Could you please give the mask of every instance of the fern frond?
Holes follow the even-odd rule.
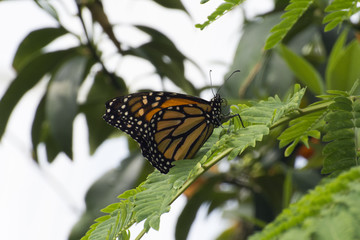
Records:
[[[291,0],[290,4],[286,7],[285,11],[288,11],[280,17],[284,19],[270,30],[271,34],[268,38],[267,37],[266,43],[264,48],[267,50],[273,47],[284,38],[287,33],[310,6],[313,2],[315,0]]]
[[[330,173],[336,170],[346,169],[360,164],[358,157],[360,122],[360,100],[340,96],[334,99],[334,103],[329,107],[331,111],[327,114],[325,119],[327,123],[325,127],[326,134],[323,138],[323,141],[329,142],[322,151],[325,157],[322,173]]]
[[[245,0],[224,0],[224,3],[223,3],[217,7],[217,8],[212,14],[207,17],[208,19],[208,20],[201,24],[196,24],[195,26],[196,28],[200,28],[202,30],[206,27],[211,23],[217,19],[233,9],[235,7],[244,1]]]
[[[254,235],[249,238],[250,240],[287,239],[311,239],[315,236],[319,239],[357,239],[359,232],[358,223],[360,220],[358,208],[358,200],[360,196],[360,167],[355,167],[340,175],[326,184],[318,186],[308,194],[301,198],[298,202],[291,205],[286,209],[271,223],[266,226],[261,232]],[[347,224],[343,224],[338,221],[340,219],[344,220],[350,218],[342,218],[338,216],[345,213],[355,219]],[[321,231],[325,231],[335,233],[343,233],[338,237],[320,237]],[[323,225],[321,229],[319,222]]]
[[[324,31],[326,32],[331,30],[340,24],[344,21],[348,20],[351,16],[360,10],[357,6],[358,0],[334,0],[331,4],[326,7],[325,12],[331,12],[323,19],[323,23],[328,23],[325,28]]]

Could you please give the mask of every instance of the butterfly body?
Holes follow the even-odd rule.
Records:
[[[109,100],[106,104],[106,112],[103,116],[104,120],[109,124],[125,132],[138,142],[145,158],[162,173],[167,173],[172,166],[173,161],[192,158],[199,149],[206,141],[210,136],[214,128],[220,126],[222,118],[221,109],[222,100],[218,94],[210,101],[195,97],[183,94],[167,92],[142,92],[119,97]]]

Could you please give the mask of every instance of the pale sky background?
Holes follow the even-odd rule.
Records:
[[[44,155],[40,156],[41,164],[37,166],[31,158],[31,144],[30,131],[34,112],[45,86],[44,82],[25,95],[11,116],[7,130],[0,143],[0,221],[1,239],[12,240],[28,239],[45,240],[65,240],[74,224],[78,220],[85,208],[84,197],[89,186],[107,171],[117,166],[120,160],[126,156],[127,152],[114,151],[111,149],[127,149],[125,138],[107,140],[92,157],[88,154],[86,123],[84,116],[78,116],[74,123],[74,161],[70,161],[63,155],[59,155],[51,165],[46,162]],[[231,62],[241,34],[241,16],[242,12],[239,8],[227,14],[202,31],[195,28],[193,24],[205,22],[206,18],[222,1],[213,0],[204,5],[199,5],[200,1],[184,0],[183,3],[191,15],[192,20],[182,12],[174,10],[165,10],[149,0],[105,0],[104,7],[112,24],[119,24],[115,31],[120,40],[133,44],[139,44],[147,38],[127,27],[125,23],[150,25],[169,36],[180,50],[199,65],[205,74],[212,68],[212,77],[214,84],[220,83]],[[39,28],[56,26],[55,22],[31,1],[11,1],[0,2],[0,95],[1,97],[15,74],[11,67],[13,56],[19,44],[28,33]],[[127,80],[132,82],[130,92],[146,86],[158,91],[152,82],[160,82],[148,73],[153,72],[152,67],[135,58],[120,61],[114,56],[112,48],[105,45],[104,50],[108,57],[106,63],[109,69],[117,71]],[[206,217],[207,208],[202,208],[196,218],[196,222],[191,229],[189,239],[211,240],[228,226],[228,222],[221,220],[221,213],[215,212]],[[185,204],[186,199],[181,197],[173,204],[170,212],[162,216],[159,232],[152,230],[141,239],[174,239],[174,231],[177,218]],[[245,3],[248,16],[271,9],[273,4],[271,0],[252,0]],[[196,86],[204,86],[209,79],[204,77],[194,67],[188,64],[186,73]],[[69,38],[56,42],[52,48],[66,48],[74,44],[74,39]],[[77,32],[81,31],[78,21],[67,16],[66,26]],[[70,14],[75,12],[72,0],[62,0]],[[166,83],[166,90],[178,91],[172,83]],[[132,240],[137,234],[139,228],[132,233]],[[64,16],[69,13],[62,12]]]

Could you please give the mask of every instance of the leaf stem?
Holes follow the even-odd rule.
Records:
[[[135,239],[135,240],[139,240],[145,235],[146,231],[144,228],[138,235]]]

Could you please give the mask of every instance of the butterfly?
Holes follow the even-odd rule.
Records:
[[[143,156],[149,160],[152,165],[162,173],[166,174],[172,166],[173,161],[192,158],[204,143],[205,143],[212,133],[214,128],[219,127],[223,122],[237,115],[223,115],[220,110],[224,101],[218,93],[209,101],[196,97],[179,93],[163,92],[141,92],[115,98],[110,100],[106,104],[106,113],[102,116],[106,122],[130,135],[133,139],[137,141],[142,151]]]

